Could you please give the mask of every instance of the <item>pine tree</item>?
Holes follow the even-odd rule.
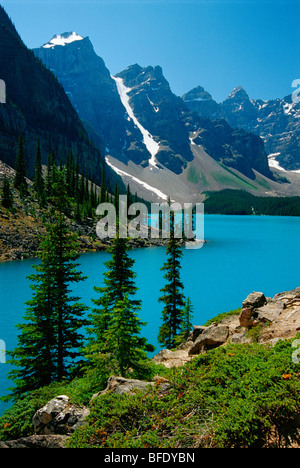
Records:
[[[119,209],[119,188],[117,184],[118,183],[115,183],[114,200],[114,204],[116,211],[118,217]]]
[[[53,188],[53,184],[56,183],[58,172],[57,166],[56,163],[56,156],[54,150],[52,152],[48,154],[47,165],[46,185],[46,189],[47,197],[51,199]]]
[[[30,276],[34,293],[32,299],[27,302],[27,308],[25,316],[25,323],[18,326],[21,333],[18,338],[19,345],[11,354],[11,362],[15,368],[9,375],[17,384],[12,396],[17,396],[23,393],[62,379],[70,377],[74,360],[80,357],[80,350],[83,344],[83,336],[79,329],[88,324],[83,315],[88,308],[78,302],[79,298],[70,293],[70,284],[84,280],[76,262],[78,255],[77,250],[78,246],[75,234],[70,233],[63,211],[68,203],[68,199],[65,186],[63,182],[65,176],[59,172],[57,180],[53,185],[51,202],[54,207],[52,211],[52,222],[46,226],[46,235],[41,244],[41,264],[35,267],[36,273]]]
[[[140,321],[137,314],[141,307],[141,300],[134,299],[137,289],[134,280],[136,276],[132,269],[134,262],[127,254],[128,248],[126,240],[118,237],[113,240],[110,250],[111,258],[106,264],[107,271],[104,275],[104,287],[94,287],[95,291],[100,294],[100,299],[92,299],[97,308],[93,310],[91,316],[91,327],[87,330],[91,336],[87,350],[88,356],[92,361],[100,355],[110,356],[110,359],[106,358],[115,371],[125,375],[130,369],[141,370],[146,359],[145,351],[154,351],[153,347],[147,343],[146,339],[139,336],[140,328],[146,324]]]
[[[76,200],[80,201],[79,198],[79,182],[80,178],[79,171],[79,159],[78,154],[76,158],[76,163],[73,167],[73,195]]]
[[[160,291],[164,294],[159,298],[159,302],[166,304],[162,312],[162,324],[159,330],[158,341],[163,345],[170,349],[175,347],[178,334],[180,333],[183,316],[183,308],[185,304],[183,292],[184,286],[180,279],[181,259],[183,254],[177,239],[174,236],[174,213],[171,213],[171,220],[170,239],[167,246],[167,251],[168,258],[162,269],[165,273],[164,277],[167,281],[167,284]]]
[[[146,324],[139,320],[137,313],[141,308],[140,306],[134,306],[126,294],[123,300],[118,300],[113,308],[109,326],[103,334],[103,338],[106,343],[107,347],[115,362],[115,371],[122,376],[127,376],[131,369],[135,371],[136,376],[140,376],[143,372],[147,358],[146,350],[154,351],[154,348],[148,345],[145,339],[140,337],[141,328]]]
[[[19,137],[18,144],[17,156],[16,160],[15,167],[16,172],[14,182],[14,187],[19,190],[20,193],[22,197],[27,194],[28,188],[28,186],[26,178],[26,167],[24,149],[24,144],[23,137],[22,133]]]
[[[2,191],[1,198],[1,203],[3,207],[9,209],[13,209],[13,195],[10,187],[10,183],[6,176],[5,177],[3,181]]]
[[[101,203],[103,203],[107,201],[107,197],[106,199],[107,193],[107,189],[105,183],[105,168],[104,163],[102,169],[101,185],[100,202]]]
[[[44,190],[45,188],[43,176],[42,171],[42,165],[41,156],[40,141],[38,137],[36,154],[35,167],[34,182],[33,187],[37,195],[40,205],[44,205],[45,201],[45,194]]]
[[[192,303],[190,298],[188,297],[186,300],[182,315],[181,331],[179,337],[177,344],[179,344],[187,340],[190,334],[192,327],[192,323],[191,321],[193,317],[193,308]]]

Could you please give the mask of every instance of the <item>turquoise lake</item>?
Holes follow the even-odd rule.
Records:
[[[185,286],[185,295],[190,297],[194,307],[194,325],[201,325],[217,314],[241,307],[242,301],[253,291],[262,291],[267,297],[300,286],[300,218],[288,217],[205,215],[205,238],[208,242],[200,249],[183,249],[184,254],[182,262],[182,279]],[[166,252],[163,246],[132,250],[130,254],[135,261],[134,268],[137,274],[136,283],[139,289],[138,296],[143,302],[139,318],[149,323],[141,332],[156,349],[156,354],[160,349],[157,342],[158,329],[161,323],[161,315],[162,305],[158,303],[161,288],[166,284],[160,269],[166,259]],[[39,260],[27,260],[0,264],[0,340],[4,341],[8,351],[16,347],[18,330],[15,325],[22,322],[25,308],[23,303],[31,298],[30,283],[26,277],[34,271],[32,267]],[[93,287],[103,285],[103,274],[106,270],[104,262],[111,257],[105,252],[85,254],[80,257],[81,271],[89,277],[85,282],[76,286],[76,292],[88,306],[92,306],[91,298],[98,298]],[[0,363],[0,396],[4,395],[12,384],[7,378],[8,364]],[[0,402],[0,416],[8,405]]]

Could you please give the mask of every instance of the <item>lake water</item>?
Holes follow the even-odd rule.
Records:
[[[184,255],[182,262],[182,279],[185,286],[185,295],[190,297],[194,307],[194,325],[201,325],[217,314],[241,307],[243,299],[253,291],[261,291],[268,297],[280,292],[296,288],[300,285],[300,254],[299,250],[300,238],[300,218],[284,217],[230,216],[205,215],[205,238],[208,242],[200,249],[183,249]],[[149,324],[141,331],[150,343],[156,346],[156,353],[160,350],[157,340],[158,329],[161,323],[161,315],[162,305],[158,303],[161,288],[166,284],[160,269],[166,259],[166,252],[164,246],[134,250],[129,253],[135,261],[134,268],[137,274],[136,283],[139,289],[138,296],[143,301],[140,318]],[[31,298],[30,282],[25,278],[34,271],[31,264],[36,264],[39,260],[27,260],[0,264],[0,340],[4,341],[8,350],[16,347],[18,330],[15,325],[22,322],[24,313],[24,302]],[[83,254],[80,259],[82,273],[88,276],[88,280],[76,286],[76,292],[88,306],[92,306],[91,298],[98,298],[92,287],[103,285],[103,273],[106,269],[104,262],[111,257],[105,252]],[[0,363],[0,395],[6,394],[6,389],[13,384],[6,377],[9,365]],[[0,416],[8,405],[0,403]]]

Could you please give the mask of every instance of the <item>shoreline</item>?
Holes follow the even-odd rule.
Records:
[[[32,260],[39,259],[39,252],[35,250],[35,253],[21,252],[15,249],[11,249],[3,254],[0,253],[0,264],[10,263],[16,261]],[[134,249],[145,248],[166,247],[169,239],[150,239],[138,238],[136,239],[129,239],[128,243],[131,250]],[[110,246],[110,242],[106,241],[100,244],[98,242],[88,248],[83,248],[78,251],[79,255],[90,253],[105,252]],[[190,243],[195,242],[195,246],[188,247],[190,249],[197,249],[197,244],[204,244],[209,241],[204,240],[196,241],[187,241]],[[181,244],[183,245],[186,243],[182,240]]]

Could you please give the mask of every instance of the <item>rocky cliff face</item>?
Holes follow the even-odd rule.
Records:
[[[280,165],[287,170],[298,170],[300,167],[300,156],[299,152],[300,134],[300,103],[293,103],[291,95],[287,96],[282,99],[269,100],[269,101],[251,99],[242,87],[237,87],[230,94],[227,99],[219,104],[214,101],[209,93],[199,86],[184,95],[183,99],[188,107],[192,110],[198,113],[198,115],[212,119],[225,119],[231,127],[242,129],[255,134],[259,136],[263,139],[267,153],[274,156]]]
[[[121,78],[123,84],[127,89],[128,103],[132,110],[136,119],[140,124],[151,136],[157,146],[153,159],[156,162],[169,169],[176,174],[180,174],[187,165],[187,163],[193,160],[193,155],[190,148],[189,131],[185,124],[183,117],[187,111],[187,109],[182,100],[174,95],[171,90],[169,84],[163,75],[162,70],[160,66],[143,68],[138,65],[133,65],[117,75],[117,78]],[[151,154],[151,146],[149,143],[147,151]]]
[[[46,163],[48,153],[54,149],[58,160],[65,161],[68,151],[72,150],[74,155],[78,154],[80,166],[91,172],[100,183],[103,160],[98,148],[91,144],[87,133],[81,121],[61,85],[54,76],[34,55],[23,43],[21,39],[4,10],[1,6],[0,8],[0,77],[6,84],[6,104],[0,104],[0,143],[1,159],[12,167],[15,163],[17,142],[21,131],[24,136],[24,145],[26,152],[28,175],[32,176],[35,158],[37,140],[40,136],[43,163]]]
[[[124,118],[124,109],[120,100],[116,85],[104,63],[103,59],[96,54],[88,37],[61,45],[54,43],[51,47],[51,41],[42,47],[34,50],[35,55],[53,72],[63,86],[70,100],[77,111],[89,134],[104,153],[109,151],[113,155],[122,155],[123,148],[129,145],[130,139],[127,135],[129,131],[134,133],[133,125],[127,132],[126,122]],[[66,33],[62,35],[66,38],[70,37],[71,33]],[[141,135],[137,134],[134,139],[141,140]]]

